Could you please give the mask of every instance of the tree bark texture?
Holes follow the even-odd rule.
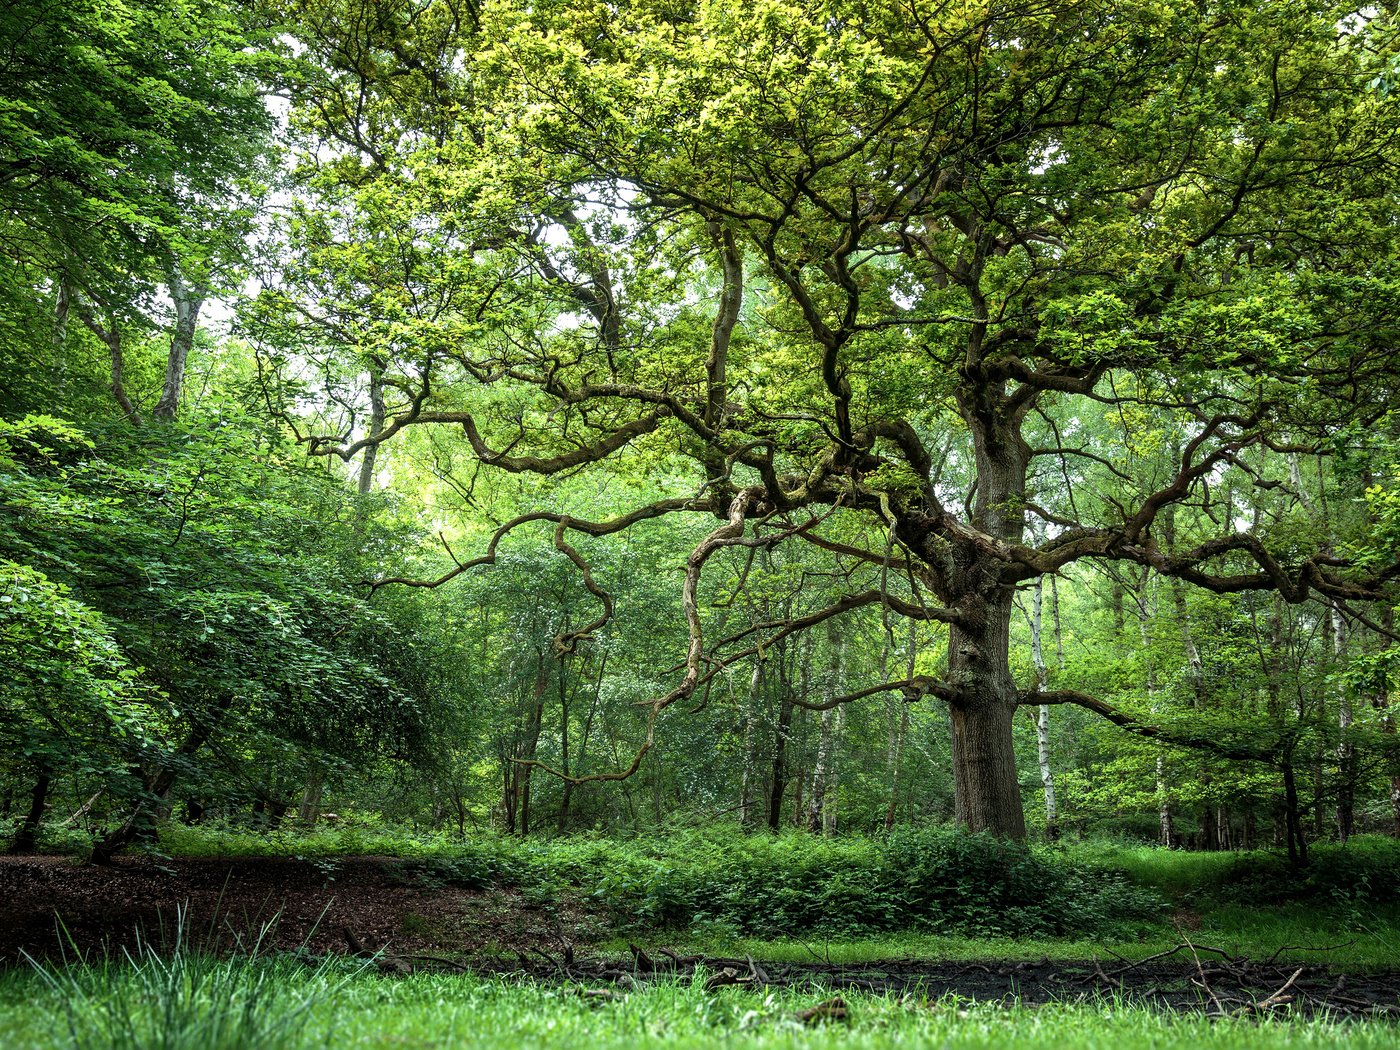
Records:
[[[828,801],[836,778],[835,767],[843,710],[838,706],[820,711],[820,721],[818,747],[813,773],[806,824],[809,830],[829,836],[835,832],[835,813]],[[827,640],[829,661],[823,683],[823,701],[829,701],[840,695],[845,641],[836,619],[828,620]]]
[[[33,853],[36,849],[38,833],[46,806],[51,783],[50,773],[46,770],[41,770],[37,776],[31,792],[29,809],[17,829],[8,852],[15,855]]]
[[[381,374],[377,367],[372,367],[370,372],[369,387],[371,410],[367,436],[374,437],[380,434],[384,429],[386,421],[386,405]],[[365,495],[373,491],[379,443],[369,443],[361,454],[361,461],[357,479],[357,490],[359,494]]]
[[[176,314],[175,324],[172,333],[162,393],[153,411],[155,418],[168,421],[174,419],[179,412],[187,364],[197,329],[199,315],[207,290],[198,284],[188,285],[176,267],[172,267],[169,275],[170,291]]]
[[[749,690],[744,702],[743,717],[743,768],[741,774],[739,813],[740,827],[746,831],[752,830],[756,823],[755,799],[757,792],[758,776],[757,731],[763,681],[763,659],[756,655],[752,661],[752,667]]]
[[[952,570],[945,574],[943,599],[958,615],[949,628],[949,683],[955,692],[950,702],[956,819],[970,830],[1024,842],[1026,829],[1011,728],[1020,697],[1010,669],[1010,630],[1015,601],[1015,582],[1007,578],[1005,561],[975,541],[954,544]],[[978,485],[973,506],[973,525],[985,535],[1006,543],[1020,543],[1024,532],[1024,506],[1030,450],[1020,433],[1021,409],[1009,405],[1003,393],[997,389],[963,387],[958,403],[973,439]]]
[[[1336,752],[1338,767],[1337,801],[1335,815],[1338,840],[1344,843],[1354,834],[1355,790],[1357,776],[1355,750],[1351,735],[1354,716],[1350,692],[1344,679],[1339,676],[1337,690],[1339,737]],[[1329,610],[1332,626],[1333,655],[1340,667],[1346,656],[1347,638],[1347,624],[1340,610],[1334,603]]]
[[[775,731],[767,821],[770,830],[775,832],[781,829],[783,813],[783,801],[788,777],[787,760],[787,747],[791,733],[792,718],[795,709],[789,687],[784,683],[780,694],[778,717]]]
[[[1059,838],[1058,817],[1051,754],[1048,705],[1040,704],[1036,709],[1035,720],[1038,762],[1045,805],[1046,819],[1045,835],[1048,840],[1053,841]],[[1035,675],[1035,692],[1042,692],[1049,678],[1043,650],[1043,611],[1044,577],[1036,579],[1032,595],[1032,658]]]

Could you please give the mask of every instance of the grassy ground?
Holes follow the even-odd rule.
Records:
[[[1119,957],[1136,961],[1177,946],[1185,935],[1194,944],[1208,946],[1259,962],[1276,955],[1279,961],[1319,963],[1350,970],[1388,969],[1400,966],[1400,906],[1388,905],[1371,908],[1364,917],[1296,906],[1277,911],[1230,906],[1215,907],[1192,917],[1193,928],[1176,927],[1169,921],[1146,923],[1132,937],[976,937],[930,934],[887,934],[862,937],[845,936],[768,939],[683,933],[608,938],[597,949],[607,954],[625,956],[630,942],[664,945],[680,952],[741,958],[746,955],[776,962],[810,962],[855,963],[893,959],[1073,961]]]
[[[508,884],[546,900],[563,895],[595,901],[619,932],[591,949],[623,956],[630,941],[712,955],[751,956],[766,961],[856,963],[879,959],[1001,960],[1144,958],[1190,940],[1240,956],[1322,962],[1350,971],[1400,966],[1400,922],[1394,842],[1373,841],[1326,853],[1310,874],[1293,876],[1271,854],[1193,854],[1094,843],[1036,850],[1029,867],[995,849],[937,835],[911,843],[906,854],[880,840],[753,837],[616,843],[589,840],[456,842],[342,827],[312,836],[265,838],[227,829],[176,829],[161,845],[169,854],[323,857],[331,875],[338,855],[370,853],[412,858],[403,873],[420,886]],[[1400,1025],[1392,1021],[1347,1022],[1326,1018],[1217,1019],[1163,1014],[1121,1002],[1028,1006],[847,994],[847,1020],[810,1026],[796,1016],[829,996],[819,989],[762,992],[672,979],[603,998],[578,987],[538,985],[472,975],[388,977],[339,959],[312,966],[292,958],[169,961],[169,956],[103,967],[0,972],[0,1049],[7,1050],[300,1050],[305,1047],[490,1048],[732,1047],[737,1048],[1074,1047],[1381,1048],[1400,1047]],[[1025,931],[997,930],[997,908],[978,896],[1010,893],[1046,875],[1064,884],[1023,916]],[[1104,917],[1091,931],[1062,923],[1054,935],[1042,931],[1060,905],[1091,910],[1102,896]],[[762,936],[749,927],[777,910],[800,934]],[[903,881],[905,860],[927,847],[939,859],[917,880]],[[833,921],[797,909],[819,894]],[[711,902],[732,877],[738,886],[721,910]],[[877,923],[867,930],[842,918],[847,907]],[[929,892],[901,899],[898,912],[880,911],[885,896]],[[941,900],[958,922],[939,928]]]
[[[296,855],[326,858],[353,852],[399,855],[427,884],[482,885],[506,882],[546,898],[564,896],[603,908],[618,934],[598,947],[623,956],[630,940],[714,955],[745,955],[781,961],[859,962],[882,958],[1082,960],[1116,954],[1137,960],[1190,940],[1240,956],[1374,968],[1400,965],[1400,842],[1376,837],[1357,838],[1345,847],[1321,846],[1311,870],[1292,874],[1277,853],[1194,853],[1104,842],[1074,842],[1032,849],[1033,868],[1023,869],[994,849],[967,847],[957,835],[933,831],[904,845],[851,835],[830,841],[801,834],[742,837],[722,832],[618,843],[585,838],[530,841],[475,837],[470,843],[348,826],[269,838],[238,830],[179,826],[162,835],[162,847],[175,855]],[[983,900],[996,896],[1022,906],[1020,918],[1007,922]],[[899,877],[926,852],[935,856],[917,885],[903,884]],[[1027,909],[1024,897],[1058,878],[1065,886]]]
[[[89,1000],[47,986],[34,974],[14,973],[0,977],[0,1046],[20,1050],[121,1048],[295,1050],[305,1047],[496,1048],[729,1047],[780,1050],[787,1048],[1042,1048],[1047,1046],[1187,1048],[1207,1044],[1216,1050],[1305,1047],[1390,1050],[1400,1042],[1400,1028],[1387,1022],[1337,1023],[1322,1019],[1209,1020],[1198,1016],[1165,1016],[1119,1003],[1022,1008],[944,1000],[933,1002],[848,995],[849,1021],[806,1025],[796,1015],[825,998],[816,991],[765,994],[736,989],[707,992],[699,982],[661,984],[600,1003],[571,988],[534,986],[468,976],[417,976],[409,978],[282,971],[262,989],[246,1026],[208,1020],[217,1012],[199,981],[172,1010],[167,1002],[159,1010],[188,1021],[178,1039],[156,1042],[139,1004],[115,1018],[101,1000],[130,995],[131,988],[117,977],[91,984]],[[310,1000],[295,1024],[258,1042],[255,1035],[265,1018],[293,1011]]]

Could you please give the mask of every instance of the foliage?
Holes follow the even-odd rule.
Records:
[[[38,261],[51,279],[62,277],[98,294],[111,295],[123,281],[148,279],[136,259],[165,254],[188,260],[197,245],[206,269],[218,249],[210,242],[241,205],[238,185],[270,124],[259,90],[268,70],[253,18],[238,6],[203,0],[155,0],[107,6],[79,0],[56,0],[37,7],[8,6],[0,17],[0,45],[11,58],[0,78],[0,195],[5,219],[4,256],[24,262]],[[7,282],[7,295],[20,291]]]
[[[420,851],[398,832],[640,835],[637,847],[468,845],[405,876],[480,885],[498,878],[616,898],[626,921],[730,928],[1046,930],[1135,913],[1137,889],[1073,866],[1046,874],[1040,855],[918,830],[950,820],[1020,838],[1022,810],[1058,785],[1059,814],[1031,806],[1034,832],[1116,833],[1214,849],[1283,841],[1302,868],[1309,839],[1400,826],[1393,590],[1398,545],[1395,172],[1400,169],[1394,15],[1324,3],[958,5],[591,2],[137,0],[116,6],[59,0],[0,13],[0,356],[0,584],[0,820],[21,820],[26,795],[51,844],[178,813],[245,849]],[[226,305],[239,338],[205,332],[193,351],[202,387],[180,419],[138,425],[176,347],[157,331],[166,292],[241,286],[256,241],[257,294]],[[715,844],[717,814],[738,827],[897,834],[836,845]],[[275,116],[285,112],[290,151],[273,208],[264,188]],[[699,827],[692,857],[672,867],[653,837]],[[1319,899],[1390,892],[1358,874],[1359,888],[1319,883]],[[330,808],[348,819],[299,839],[304,823]],[[995,778],[973,776],[968,757],[996,752]],[[182,849],[202,833],[170,825],[166,849]]]
[[[448,475],[471,500],[481,475],[529,475],[480,559],[462,559],[438,583],[495,560],[498,539],[543,521],[586,543],[671,515],[728,521],[709,536],[671,529],[676,563],[685,555],[683,675],[652,687],[652,708],[612,765],[640,773],[675,704],[693,701],[749,663],[803,661],[818,624],[855,625],[861,609],[923,621],[947,658],[908,680],[865,661],[857,678],[949,704],[956,815],[971,828],[1024,837],[1013,715],[1029,698],[1008,654],[1017,593],[1047,576],[1092,577],[1226,596],[1267,594],[1328,609],[1386,600],[1394,558],[1342,555],[1368,529],[1358,508],[1374,458],[1361,436],[1386,420],[1395,371],[1397,109],[1382,96],[1395,38],[1391,15],[1330,4],[1048,4],[1033,11],[984,5],[706,4],[693,11],[653,2],[393,6],[357,23],[355,3],[326,2],[288,19],[305,61],[292,122],[302,156],[282,237],[285,264],[244,316],[266,364],[272,405],[314,453],[349,460],[421,430],[456,448]],[[1055,692],[1144,735],[1293,771],[1297,754],[1327,748],[1317,702],[1232,722],[1235,694],[1186,714],[1151,662],[1139,668],[1135,690]],[[646,479],[586,517],[553,501],[575,479]],[[729,553],[755,555],[736,573],[755,618],[745,630],[729,622]],[[537,703],[511,759],[542,762]],[[370,434],[357,425],[377,389],[383,426]],[[783,797],[782,749],[775,742],[771,797]],[[1358,767],[1346,759],[1333,791],[1350,791]],[[1289,838],[1298,853],[1300,801],[1293,790]],[[1162,631],[1141,645],[1164,657]]]
[[[5,604],[6,656],[28,725],[43,726],[62,753],[55,762],[88,788],[117,787],[133,763],[144,769],[141,790],[162,794],[179,775],[194,795],[213,789],[256,797],[271,790],[258,780],[310,749],[344,760],[370,752],[403,760],[423,754],[441,677],[426,670],[432,642],[390,643],[397,629],[414,631],[411,602],[367,604],[355,588],[363,549],[373,550],[387,539],[332,480],[290,457],[256,424],[226,415],[142,436],[76,430],[67,424],[28,419],[5,429],[8,455],[0,461],[9,512],[0,523],[0,553],[15,563],[40,566],[63,583],[47,583],[37,569],[15,568],[5,579],[31,582]],[[21,628],[34,645],[9,637]]]

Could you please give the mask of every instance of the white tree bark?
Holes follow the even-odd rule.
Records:
[[[197,329],[199,314],[208,289],[199,283],[188,285],[176,266],[172,266],[168,275],[169,289],[176,313],[176,318],[167,359],[167,366],[162,393],[152,414],[158,419],[173,420],[179,411],[188,359]]]
[[[1053,840],[1058,837],[1058,819],[1053,772],[1051,764],[1051,750],[1049,730],[1049,707],[1043,704],[1038,706],[1035,718],[1039,769],[1044,798],[1046,817],[1046,837]],[[1042,641],[1044,577],[1037,577],[1033,588],[1031,626],[1032,656],[1035,675],[1035,691],[1043,691],[1048,679]]]
[[[1145,659],[1144,682],[1150,710],[1156,711],[1158,704],[1158,685],[1153,657],[1151,652],[1149,575],[1145,572],[1135,596],[1139,626],[1139,633]],[[1170,803],[1170,793],[1164,754],[1159,749],[1155,762],[1155,783],[1159,822],[1159,840],[1162,845],[1170,847],[1175,844],[1175,833],[1173,816]]]

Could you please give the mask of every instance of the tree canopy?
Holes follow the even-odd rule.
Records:
[[[1128,564],[1217,593],[1264,591],[1346,607],[1380,598],[1394,561],[1362,567],[1332,542],[1308,542],[1303,494],[1267,517],[1252,511],[1249,492],[1290,485],[1295,457],[1334,457],[1389,419],[1397,303],[1394,264],[1397,109],[1376,84],[1391,60],[1390,20],[1327,4],[1049,3],[1025,5],[904,4],[492,5],[441,36],[447,5],[412,6],[355,38],[358,74],[322,86],[375,100],[348,126],[349,99],[317,104],[308,129],[350,147],[306,185],[340,202],[345,233],[307,223],[292,240],[321,278],[269,300],[268,341],[280,323],[321,345],[324,376],[370,370],[392,399],[381,428],[304,432],[311,451],[348,458],[416,424],[460,428],[483,468],[550,475],[605,470],[666,454],[673,473],[666,495],[599,522],[541,508],[505,526],[550,519],[566,534],[607,535],[660,515],[700,513],[723,522],[689,551],[683,594],[689,636],[683,673],[656,689],[655,713],[692,696],[732,663],[862,606],[949,626],[946,670],[861,687],[937,696],[951,707],[959,818],[971,828],[1023,835],[1010,723],[1019,703],[1073,702],[1140,724],[1079,692],[1028,693],[1012,679],[1008,643],[1016,589],[1081,562]],[[706,565],[720,549],[792,547],[814,563],[843,563],[841,587],[804,597],[793,613],[729,635],[708,633],[698,595]],[[1126,461],[1151,449],[1155,462],[1134,473]],[[429,120],[401,100],[410,82]]]
[[[1169,844],[1190,808],[1202,842],[1229,839],[1229,798],[1266,812],[1301,857],[1304,808],[1336,807],[1338,835],[1351,834],[1356,793],[1389,782],[1400,822],[1400,759],[1393,730],[1397,339],[1400,128],[1393,16],[1332,3],[877,0],[742,4],[312,0],[308,3],[147,0],[116,7],[62,0],[0,15],[12,61],[0,72],[0,340],[21,366],[0,377],[0,573],[8,589],[0,656],[16,669],[0,703],[19,756],[4,775],[31,785],[31,833],[54,781],[110,792],[108,855],[174,800],[237,799],[314,819],[326,784],[465,828],[474,804],[511,832],[619,818],[598,800],[616,791],[632,823],[665,819],[666,799],[734,803],[742,825],[834,827],[843,791],[870,823],[893,825],[901,806],[1015,840],[1027,836],[1024,796],[1040,792],[1054,833],[1056,747],[1068,749],[1061,794],[1091,808],[1134,797]],[[81,765],[63,710],[81,710],[98,766]],[[425,776],[416,794],[384,787],[408,763]],[[229,328],[199,324],[209,297],[223,296]]]

